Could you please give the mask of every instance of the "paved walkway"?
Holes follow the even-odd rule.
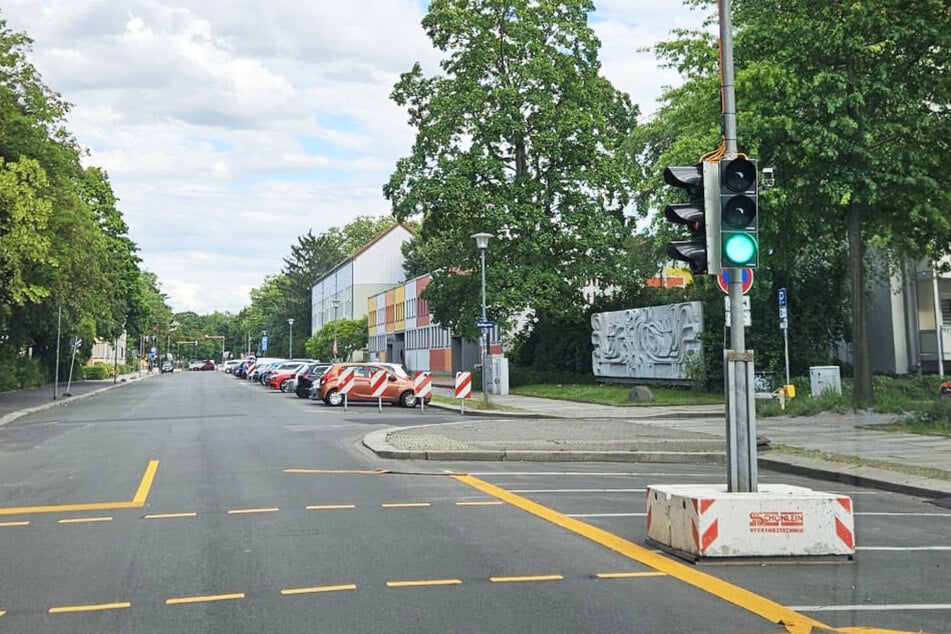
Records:
[[[493,395],[489,398],[498,411],[465,410],[455,421],[414,427],[378,430],[365,437],[364,444],[383,458],[443,460],[506,460],[724,463],[725,459],[725,428],[723,406],[651,406],[623,407],[591,405],[514,395]],[[931,497],[951,498],[951,438],[879,431],[874,428],[895,418],[889,415],[860,412],[845,415],[827,414],[809,417],[772,417],[757,420],[760,467]],[[459,408],[433,404],[438,407],[459,412]],[[436,394],[450,395],[437,387]]]

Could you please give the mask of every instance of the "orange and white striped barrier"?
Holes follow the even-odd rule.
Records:
[[[371,396],[378,397],[378,407],[380,412],[382,413],[382,396],[384,393],[387,385],[388,373],[383,370],[380,370],[371,372],[370,383]]]
[[[465,399],[471,398],[472,385],[471,384],[471,372],[458,372],[455,377],[454,396],[460,400],[461,413],[464,413],[465,409]]]
[[[350,367],[346,367],[341,370],[338,379],[338,392],[344,395],[344,409],[347,410],[348,406],[348,394],[353,388],[355,384],[354,368]]]
[[[431,396],[432,390],[432,372],[418,372],[414,378],[414,394],[420,402],[421,411],[424,411],[426,398]]]

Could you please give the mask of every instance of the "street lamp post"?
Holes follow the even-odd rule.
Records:
[[[337,361],[338,350],[337,331],[337,313],[338,307],[340,303],[339,299],[334,298],[332,302],[334,309],[334,321],[333,344],[333,348],[332,350],[334,363]]]
[[[294,318],[288,318],[287,321],[289,325],[289,358],[293,358],[293,330]]]
[[[492,234],[481,232],[471,235],[475,240],[480,253],[481,267],[481,320],[483,324],[487,321],[486,302],[486,271],[485,256],[489,240],[492,236]],[[480,326],[480,345],[481,353],[483,402],[488,403],[487,389],[487,385],[489,374],[487,370],[486,361],[488,342],[488,336],[487,329]]]

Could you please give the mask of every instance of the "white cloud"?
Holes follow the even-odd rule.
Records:
[[[398,158],[408,153],[414,137],[405,113],[388,98],[395,82],[418,60],[432,73],[439,61],[420,25],[427,3],[423,0],[363,0],[356,2],[281,0],[6,0],[0,14],[10,29],[27,33],[35,42],[30,56],[46,84],[74,105],[67,125],[80,143],[90,149],[89,163],[106,168],[146,268],[156,273],[175,311],[237,311],[249,303],[249,290],[280,271],[282,262],[299,235],[342,226],[358,215],[386,215],[390,209],[381,192]],[[679,83],[677,75],[658,68],[652,56],[639,50],[665,38],[674,27],[700,27],[702,14],[669,1],[599,0],[591,22],[602,43],[603,74],[650,114],[663,85]]]

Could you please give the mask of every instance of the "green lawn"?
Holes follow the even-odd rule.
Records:
[[[539,384],[515,387],[510,390],[514,394],[589,403],[620,406],[682,405],[719,404],[724,403],[722,395],[699,392],[686,388],[682,389],[658,386],[649,388],[654,397],[654,401],[642,402],[631,402],[628,395],[633,386],[617,385],[566,384],[558,385]]]

